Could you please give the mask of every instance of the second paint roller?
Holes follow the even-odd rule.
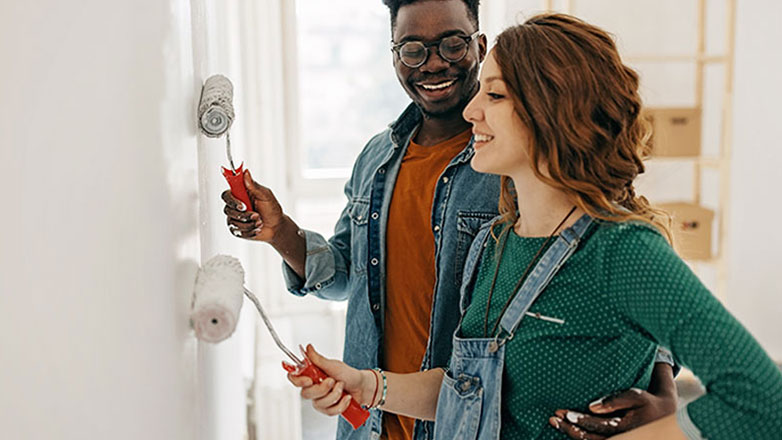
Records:
[[[207,78],[203,86],[198,108],[198,123],[200,131],[207,137],[218,138],[225,134],[226,140],[226,151],[229,163],[230,169],[223,167],[222,172],[230,187],[233,196],[243,202],[248,210],[254,210],[243,180],[243,163],[236,169],[231,153],[230,130],[235,114],[233,106],[233,86],[229,79],[222,75],[214,75]]]
[[[243,295],[252,301],[276,344],[295,365],[290,365],[283,362],[283,368],[287,371],[311,378],[315,384],[327,379],[326,375],[305,356],[301,359],[285,346],[274,329],[271,322],[256,296],[244,286],[244,271],[238,259],[224,255],[218,255],[207,261],[198,271],[193,296],[191,319],[196,335],[199,339],[209,342],[216,343],[228,338],[236,328]],[[369,411],[361,407],[356,400],[351,400],[347,409],[341,414],[356,430],[369,418]]]

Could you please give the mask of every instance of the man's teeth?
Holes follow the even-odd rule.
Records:
[[[432,85],[428,84],[420,84],[423,89],[427,90],[437,90],[446,88],[450,86],[455,83],[456,80],[453,80],[441,83]]]
[[[487,142],[491,141],[494,137],[494,136],[485,135],[481,134],[475,134],[474,137],[476,142]]]

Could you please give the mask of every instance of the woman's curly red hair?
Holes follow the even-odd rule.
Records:
[[[669,217],[662,211],[653,208],[645,198],[636,196],[633,182],[644,170],[643,158],[649,154],[650,124],[640,116],[642,102],[639,92],[639,75],[623,63],[612,37],[601,29],[569,15],[554,13],[533,16],[522,24],[508,28],[497,37],[494,54],[504,80],[513,96],[515,110],[530,132],[529,155],[533,169],[538,178],[572,196],[578,206],[593,217],[613,221],[639,220],[653,225],[671,240]],[[503,176],[500,204],[503,221],[513,224],[517,219],[515,193],[511,179]],[[541,172],[540,165],[545,165],[545,172]]]

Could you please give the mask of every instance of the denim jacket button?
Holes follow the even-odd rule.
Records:
[[[316,290],[320,290],[322,288],[322,284],[320,283],[316,283],[315,288]]]
[[[440,226],[439,225],[435,225],[434,227],[434,231],[437,232],[440,230]]]
[[[374,266],[378,265],[379,262],[377,258],[374,258],[371,260],[371,264]]]
[[[448,183],[449,179],[448,177],[443,177],[443,183]]]
[[[383,174],[385,173],[385,169],[384,168],[380,168],[378,171],[379,174]]]
[[[372,308],[374,311],[378,311],[380,308],[380,304],[374,304],[372,307]]]
[[[371,217],[373,220],[377,220],[379,218],[379,214],[377,212],[373,212],[375,213],[372,213]]]

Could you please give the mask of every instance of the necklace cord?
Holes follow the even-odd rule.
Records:
[[[538,250],[533,258],[516,284],[493,326],[491,334],[495,334],[502,318],[507,309],[518,292],[527,276],[548,244],[558,231],[576,210],[574,205],[568,213],[547,238]],[[487,301],[485,317],[484,318],[484,337],[488,336],[487,330],[489,314],[493,293],[495,289],[497,279],[500,265],[507,241],[507,237],[510,233],[510,228],[508,228],[507,233],[503,240],[499,249],[499,253]]]

